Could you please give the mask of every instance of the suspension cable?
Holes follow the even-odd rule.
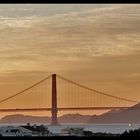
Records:
[[[45,81],[51,77],[51,75],[49,76],[34,84],[25,89],[21,90],[21,91],[8,97],[1,100],[0,99],[0,103],[2,103],[6,101],[19,95],[25,92],[26,91],[27,91],[31,89],[36,86]]]
[[[133,100],[132,100],[125,98],[120,97],[111,95],[97,90],[87,87],[72,81],[65,78],[57,74],[58,77],[68,82],[83,88],[88,90],[93,91],[99,94],[103,95],[114,98],[121,100],[127,101],[135,103],[139,103],[139,101]]]

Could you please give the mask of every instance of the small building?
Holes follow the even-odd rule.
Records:
[[[19,126],[4,126],[0,128],[0,135],[3,136],[32,136],[32,131],[29,130]]]
[[[67,128],[62,129],[60,135],[63,136],[84,136],[84,128],[71,128],[67,127]]]

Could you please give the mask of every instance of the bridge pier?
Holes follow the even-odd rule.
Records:
[[[54,125],[58,125],[57,116],[57,93],[56,80],[56,74],[53,74],[52,77],[52,106],[51,111],[52,115],[51,119],[52,117],[51,124],[51,125],[56,126]]]

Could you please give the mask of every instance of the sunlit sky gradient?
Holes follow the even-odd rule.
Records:
[[[0,7],[0,79],[0,100],[20,90],[25,88],[35,82],[53,73],[57,73],[71,80],[79,82],[84,85],[118,96],[140,101],[140,44],[140,5],[128,4],[60,4],[1,4]]]

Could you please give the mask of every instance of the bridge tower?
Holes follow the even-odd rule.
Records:
[[[57,91],[56,78],[56,74],[52,74],[52,106],[51,111],[52,115],[51,119],[52,117],[51,124],[52,125],[57,125],[58,124],[57,119]]]

